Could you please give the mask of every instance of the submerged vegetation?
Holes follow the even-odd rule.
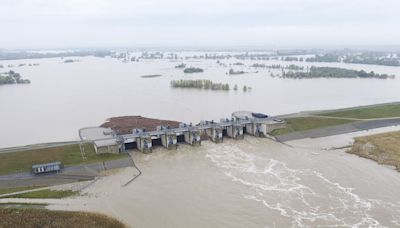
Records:
[[[175,68],[182,69],[186,67],[186,64],[182,63],[176,66],[175,67]]]
[[[229,84],[225,83],[215,83],[210,80],[174,80],[172,81],[171,82],[171,86],[174,88],[193,88],[209,90],[223,90],[227,91],[230,90]]]
[[[295,71],[297,72],[291,71],[283,71],[281,75],[285,78],[300,78],[298,79],[305,78],[374,78],[381,79],[394,78],[394,75],[383,74],[379,74],[372,72],[374,71],[368,72],[361,70],[360,71],[347,69],[334,67],[317,67],[313,66],[308,69],[310,70],[305,72]]]
[[[156,74],[152,75],[143,75],[140,77],[145,78],[154,78],[163,76],[159,74]]]
[[[394,55],[386,53],[374,52],[362,52],[356,53],[358,52],[344,51],[335,51],[335,52],[320,54],[316,54],[315,57],[311,57],[304,59],[308,62],[340,62],[358,64],[380,65],[389,66],[400,66],[400,62],[398,58]]]
[[[228,73],[230,75],[237,75],[244,74],[247,72],[241,71],[236,71],[232,69],[230,69]]]
[[[209,90],[219,90],[228,91],[232,89],[228,83],[216,83],[210,80],[200,79],[198,80],[174,80],[170,82],[172,88],[191,88]],[[244,85],[243,88],[243,92],[251,91],[251,87],[249,86]],[[238,85],[235,84],[233,88],[234,91],[238,91],[239,89]]]
[[[184,73],[199,73],[204,71],[202,68],[190,67],[189,68],[185,68],[184,71]]]
[[[11,70],[9,72],[3,73],[0,74],[0,85],[7,84],[29,84],[30,82],[30,80],[24,79],[23,80],[20,74],[15,72]]]

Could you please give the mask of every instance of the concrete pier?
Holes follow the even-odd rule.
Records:
[[[216,143],[220,143],[223,142],[223,136],[222,127],[218,125],[215,125],[210,128],[204,130],[206,134],[211,140],[212,141]]]
[[[160,135],[161,139],[161,142],[164,147],[170,150],[171,149],[177,149],[177,137],[176,133],[171,131],[168,131],[164,134]]]
[[[244,133],[243,126],[241,124],[235,123],[231,125],[226,127],[228,137],[235,139],[244,139]]]
[[[141,135],[137,140],[137,149],[144,153],[151,153],[152,151],[152,140],[150,135]]]
[[[185,142],[193,146],[200,146],[201,144],[201,134],[199,130],[195,129],[188,129],[188,130],[184,132],[184,136]]]

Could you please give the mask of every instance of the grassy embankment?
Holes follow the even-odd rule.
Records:
[[[306,117],[288,118],[284,120],[287,122],[287,127],[283,129],[278,129],[272,132],[272,135],[281,135],[293,132],[299,132],[321,128],[356,122],[358,118],[360,122],[364,119],[383,118],[400,117],[400,104],[385,104],[375,106],[355,108],[315,114],[315,116]],[[344,118],[342,119],[334,119],[336,118]],[[326,118],[331,117],[333,118]],[[351,119],[344,119],[349,118]]]
[[[126,227],[124,224],[117,220],[104,215],[95,213],[79,212],[57,211],[53,211],[42,209],[4,209],[0,208],[0,227],[71,227],[90,227],[103,228],[114,227],[112,228]]]
[[[355,140],[351,149],[347,151],[349,153],[358,155],[358,156],[374,160],[380,164],[384,164],[394,166],[400,172],[400,130],[395,132],[391,132],[372,135],[360,137],[355,138]]]
[[[78,192],[76,192],[69,190],[56,190],[44,189],[46,190],[42,190],[24,193],[14,195],[6,197],[3,198],[22,198],[41,199],[59,199],[73,196],[78,195]]]
[[[21,172],[25,172],[30,171],[33,164],[47,163],[49,162],[60,161],[66,166],[76,165],[86,163],[93,163],[100,162],[122,158],[127,157],[127,154],[109,154],[97,155],[94,150],[93,146],[90,144],[83,145],[86,157],[86,160],[83,160],[78,143],[73,145],[69,145],[58,147],[40,149],[36,149],[18,152],[0,153],[0,175]]]
[[[354,122],[354,120],[334,119],[325,118],[311,117],[299,117],[295,118],[291,118],[285,119],[286,123],[286,128],[278,129],[275,130],[270,134],[275,135],[281,135],[290,133],[294,132],[298,132],[321,128],[333,126]]]
[[[16,187],[10,188],[0,189],[0,195],[5,194],[16,192],[22,191],[31,190],[38,188],[44,187],[46,186],[29,186],[25,187]]]
[[[359,119],[364,119],[383,118],[400,117],[400,104],[388,104],[384,105],[379,105],[370,107],[358,108],[340,111],[335,111],[327,113],[322,113],[317,115],[331,117],[352,118]]]

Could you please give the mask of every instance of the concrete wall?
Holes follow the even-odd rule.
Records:
[[[120,145],[114,145],[108,146],[96,147],[94,144],[94,147],[97,155],[98,154],[107,154],[105,153],[118,154],[120,151]]]
[[[206,129],[206,133],[207,135],[213,142],[218,143],[223,142],[223,133],[222,131],[223,129],[219,127],[212,127],[214,128]]]
[[[160,136],[161,138],[161,142],[164,147],[168,149],[177,149],[177,137],[175,133],[167,133],[165,134]]]
[[[235,124],[231,126],[228,126],[227,129],[227,134],[230,138],[237,139],[243,139],[244,137],[244,135],[243,126],[239,124]]]
[[[143,136],[137,139],[137,146],[138,150],[139,150],[144,153],[151,153],[152,151],[152,141],[150,136]]]
[[[190,131],[184,132],[184,134],[185,142],[189,144],[194,146],[198,146],[201,145],[201,135],[200,131],[192,131],[188,130]]]

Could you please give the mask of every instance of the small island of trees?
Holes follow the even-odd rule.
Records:
[[[184,71],[184,73],[199,73],[204,71],[202,68],[190,67],[189,68],[185,68]]]
[[[214,83],[213,81],[209,80],[199,79],[201,80],[175,80],[171,81],[171,86],[174,88],[193,88],[209,90],[222,90],[226,91],[230,90],[229,84],[225,83]]]
[[[236,71],[232,69],[230,69],[228,73],[230,75],[235,75],[244,74],[247,72],[241,71]]]
[[[30,80],[24,79],[22,79],[20,74],[13,71],[11,71],[4,73],[0,73],[0,85],[9,84],[27,84],[31,83]]]
[[[186,64],[182,63],[176,66],[175,67],[175,68],[182,69],[186,67]]]
[[[216,83],[210,80],[200,79],[198,80],[174,80],[170,82],[172,88],[190,88],[199,89],[210,90],[219,91],[217,90],[227,91],[231,90],[230,84],[226,83]],[[251,91],[251,87],[245,85],[244,84],[243,89],[244,92]],[[238,85],[235,84],[233,88],[234,92],[238,90]]]

